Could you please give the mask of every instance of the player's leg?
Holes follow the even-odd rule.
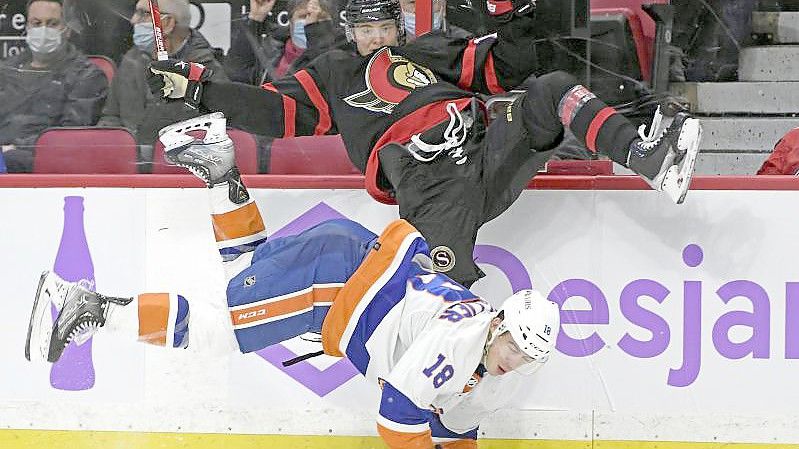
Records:
[[[434,269],[445,274],[457,282],[468,287],[484,275],[474,262],[473,255],[476,236],[483,219],[484,198],[480,178],[483,163],[480,147],[470,140],[463,144],[461,159],[454,159],[445,153],[432,160],[424,162],[417,160],[404,145],[391,144],[381,149],[379,155],[381,169],[392,186],[399,209],[399,216],[408,221],[423,235],[429,246]],[[482,134],[482,128],[475,134]],[[482,127],[482,122],[475,125]]]
[[[249,194],[240,177],[239,171],[235,164],[235,148],[226,131],[226,119],[222,113],[216,112],[168,126],[159,131],[159,139],[164,145],[166,162],[186,168],[206,183],[208,187],[214,234],[228,280],[248,266],[253,252],[258,245],[266,241],[267,237],[263,220],[256,204]]]
[[[45,271],[40,278],[31,314],[25,348],[25,355],[28,360],[45,360],[53,363],[59,359],[65,347],[72,342],[82,344],[100,328],[105,327],[110,331],[128,336],[150,344],[184,349],[188,344],[189,303],[181,295],[163,293],[146,294],[125,298],[108,296],[92,291],[89,284],[83,281],[66,282],[53,272]]]
[[[237,347],[230,324],[229,313],[225,303],[194,303],[189,314],[189,302],[182,296],[172,293],[147,293],[123,300],[103,296],[90,291],[83,285],[65,282],[52,273],[44,273],[41,278],[32,313],[26,345],[25,356],[57,360],[66,345],[73,340],[84,341],[101,327],[156,345],[184,348],[188,345],[188,326],[190,316],[195,330],[192,334],[194,345],[212,353],[227,352]],[[227,135],[225,118],[219,112],[169,125],[159,132],[167,161],[186,167],[207,183],[209,189],[215,237],[229,278],[248,266],[252,253],[258,244],[266,240],[264,225],[257,207],[242,184],[235,164],[233,144]],[[50,319],[49,311],[53,305],[59,313],[55,320]],[[75,315],[75,309],[82,314]]]
[[[658,112],[654,117],[652,128],[648,134],[636,129],[626,118],[608,106],[587,89],[579,84],[576,78],[564,72],[553,72],[538,78],[529,78],[521,87],[527,91],[521,99],[522,120],[531,136],[541,135],[548,136],[557,131],[561,125],[567,127],[592,151],[601,153],[641,175],[654,189],[665,192],[676,203],[682,203],[689,186],[701,136],[701,130],[698,120],[690,118],[686,113],[678,113],[670,123]]]
[[[265,225],[257,205],[251,197],[242,181],[235,163],[235,148],[226,131],[226,119],[222,113],[216,112],[168,126],[159,131],[159,139],[164,145],[166,162],[186,168],[206,183],[208,188],[213,231],[227,282],[249,267],[256,248],[267,240]],[[195,300],[192,317],[193,331],[192,340],[205,347],[217,348],[216,353],[239,348],[234,336],[229,301],[212,301],[200,304]]]
[[[557,146],[562,142],[564,133],[563,128],[558,122],[547,128],[541,128],[534,133],[529,131],[524,123],[522,110],[524,95],[517,95],[509,101],[503,101],[496,112],[496,117],[489,123],[483,140],[484,154],[483,182],[486,198],[483,222],[488,222],[501,214],[516,200],[532,179],[553,155]]]
[[[250,352],[310,332],[319,333],[326,315],[339,291],[365,258],[377,236],[357,223],[346,219],[325,221],[296,235],[269,240],[258,247],[254,254],[251,265],[230,280],[227,290],[229,314],[241,352]]]
[[[225,131],[225,119],[221,113],[214,113],[164,128],[158,135],[165,146],[167,161],[188,168],[209,186],[214,233],[228,280],[226,317],[219,321],[231,326],[241,352],[251,352],[308,332],[319,332],[325,315],[337,292],[359,265],[375,235],[351,220],[334,220],[322,223],[297,235],[267,241],[264,224],[255,202],[250,197],[235,165],[234,148]],[[201,140],[190,133],[200,130],[206,133]]]

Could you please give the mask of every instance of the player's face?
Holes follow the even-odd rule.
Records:
[[[496,376],[503,375],[525,364],[534,362],[532,358],[524,353],[514,341],[510,333],[506,332],[497,337],[488,349],[485,366],[488,373]]]
[[[398,37],[396,24],[394,20],[389,19],[378,21],[354,24],[353,28],[353,32],[358,52],[364,57],[385,46],[391,46],[398,45]]]

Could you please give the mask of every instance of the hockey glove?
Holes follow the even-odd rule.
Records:
[[[198,108],[201,100],[203,85],[211,76],[213,71],[202,64],[169,59],[162,61],[153,61],[150,65],[150,75],[147,80],[151,90],[155,95],[167,98],[178,99],[182,98],[189,107]]]
[[[486,11],[488,15],[493,17],[500,22],[506,22],[512,19],[514,15],[521,16],[529,14],[535,10],[536,4],[536,0],[485,0]]]

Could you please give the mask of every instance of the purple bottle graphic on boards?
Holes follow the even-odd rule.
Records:
[[[82,280],[88,281],[87,289],[95,290],[94,270],[84,228],[84,213],[83,196],[66,196],[64,200],[64,222],[61,240],[55,259],[53,271],[66,281],[76,282]],[[95,373],[92,361],[92,340],[90,339],[80,346],[70,343],[63,353],[59,361],[52,365],[50,375],[50,383],[54,388],[74,391],[90,389],[94,386],[95,378]],[[53,306],[54,320],[57,316],[57,312]]]

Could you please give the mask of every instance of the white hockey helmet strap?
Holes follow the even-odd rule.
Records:
[[[515,370],[521,373],[530,374],[539,369],[549,358],[550,354],[555,347],[556,339],[560,329],[560,311],[557,304],[545,298],[537,290],[522,290],[507,298],[500,309],[503,315],[503,319],[490,337],[489,346],[499,335],[509,331],[513,340],[526,355],[532,358],[533,362],[524,364]]]

